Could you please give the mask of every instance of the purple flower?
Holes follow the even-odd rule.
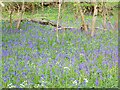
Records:
[[[28,42],[30,48],[33,48],[33,45],[31,41]]]
[[[6,50],[2,50],[2,56],[6,56],[5,57],[9,55],[8,51]]]
[[[97,77],[95,83],[97,87],[99,84],[98,78]]]
[[[102,70],[98,69],[97,72],[98,73],[102,73]]]
[[[74,65],[75,61],[75,57],[72,57],[71,62],[72,60],[72,65]]]
[[[9,69],[9,67],[8,66],[4,66],[4,68],[6,73]]]
[[[17,75],[16,71],[11,73],[14,74],[16,76]]]
[[[48,65],[50,66],[51,69],[53,65],[52,64]]]
[[[26,56],[25,58],[27,61],[30,60],[30,56]]]
[[[18,76],[16,82],[20,82],[20,78]]]
[[[42,73],[41,78],[42,79],[44,79],[44,75]]]
[[[109,68],[111,69],[113,65],[110,63]]]
[[[82,70],[84,67],[84,63],[80,63],[82,64],[79,64],[79,70]]]
[[[7,77],[3,77],[4,83],[7,82]]]
[[[86,69],[86,74],[89,75],[90,75],[90,73],[89,69]]]
[[[18,45],[18,42],[16,41],[15,40],[14,45]]]
[[[107,60],[104,61],[102,61],[103,66],[105,63],[107,66],[108,62]]]
[[[12,47],[11,43],[8,43],[8,47],[11,48],[12,48]]]
[[[15,66],[15,69],[19,64],[18,60],[17,59],[16,62],[14,66]]]

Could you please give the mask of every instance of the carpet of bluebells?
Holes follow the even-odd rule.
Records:
[[[2,84],[3,88],[58,88],[66,88],[64,87],[71,88],[85,88],[98,87],[102,88],[103,87],[107,88],[118,87],[118,31],[116,30],[110,30],[110,27],[108,23],[108,30],[106,31],[101,30],[97,29],[95,33],[96,33],[94,37],[90,37],[89,33],[87,33],[83,32],[79,29],[59,30],[59,42],[56,42],[56,30],[51,26],[47,26],[31,23],[33,22],[22,22],[21,27],[22,28],[18,30],[13,27],[11,30],[9,27],[9,23],[7,22],[2,21],[2,61]],[[13,23],[13,26],[16,26],[16,23]]]

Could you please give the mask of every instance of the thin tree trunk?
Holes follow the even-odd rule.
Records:
[[[106,6],[105,2],[103,0],[103,26],[104,30],[108,30],[106,28],[106,17],[107,13]]]
[[[24,11],[24,2],[23,0],[22,7],[22,11],[21,11],[19,20],[17,24],[17,30],[20,26],[20,25],[22,18]]]
[[[86,26],[85,19],[84,19],[84,15],[82,11],[82,9],[81,6],[79,5],[80,8],[80,14],[81,14],[82,24],[84,26],[84,29],[87,32],[88,30],[87,30],[87,25]],[[79,3],[78,3],[79,4]]]
[[[114,30],[114,26],[112,24],[110,20],[110,17],[108,15],[108,21],[112,29],[113,30]]]
[[[34,2],[32,2],[32,14],[34,14],[35,10]]]
[[[94,36],[95,30],[95,26],[97,14],[97,5],[96,0],[93,0],[94,6],[94,10],[92,22],[91,32],[91,36]]]
[[[10,28],[12,28],[12,20],[13,8],[10,3],[7,4],[9,4],[8,8],[9,6],[8,12],[9,10],[10,19],[9,17],[10,23]]]
[[[63,16],[65,9],[65,4],[64,0],[62,0],[63,4],[62,2],[62,5],[61,9],[62,7],[61,13],[62,15]],[[65,35],[65,27],[63,30],[63,38]],[[62,19],[64,17],[61,17],[61,18]],[[64,24],[63,26],[65,26]]]
[[[58,17],[56,30],[57,41],[59,41],[58,36],[58,27],[59,23],[60,15],[61,4],[62,0],[59,0],[59,4]]]
[[[13,11],[11,9],[10,14],[10,28],[12,28],[12,15]]]
[[[42,6],[42,18],[44,15],[44,1],[42,0],[42,4],[41,2]]]
[[[116,28],[118,31],[118,23],[119,25],[118,21],[118,19],[115,23],[115,27],[114,25],[116,31]],[[114,29],[113,28],[113,30],[114,30]]]
[[[20,7],[18,3],[16,3],[17,5],[17,12],[19,16],[19,13]]]

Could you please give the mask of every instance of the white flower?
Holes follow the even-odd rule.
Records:
[[[21,89],[22,88],[25,87],[27,84],[27,80],[23,82],[20,84]]]
[[[35,88],[39,88],[41,86],[39,84],[35,84],[34,86]]]
[[[41,85],[42,86],[44,86],[43,82]]]
[[[84,80],[87,84],[88,80],[85,78],[84,79]]]
[[[68,67],[64,67],[64,69],[70,70],[70,68]]]
[[[30,61],[27,61],[27,65],[29,65]]]
[[[61,63],[59,62],[55,63],[57,64]]]
[[[8,88],[15,88],[17,87],[13,85]]]
[[[27,80],[22,83],[23,84],[27,84]]]
[[[8,87],[12,85],[12,83],[11,83],[7,85]]]
[[[42,81],[44,81],[44,79],[45,78],[41,77]]]
[[[80,56],[86,56],[82,53],[80,53]]]
[[[11,83],[7,85],[9,88],[15,88],[17,87],[11,84],[13,83]]]
[[[77,85],[77,80],[76,80],[72,82],[74,83],[73,84]]]
[[[22,88],[25,87],[24,84],[20,84],[21,89]]]

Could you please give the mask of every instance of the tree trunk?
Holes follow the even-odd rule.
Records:
[[[17,30],[20,26],[20,25],[22,18],[24,11],[24,2],[23,0],[22,7],[22,11],[21,11],[19,20],[17,24]]]
[[[59,4],[58,17],[56,30],[57,41],[59,41],[58,36],[58,27],[59,23],[60,15],[61,4],[62,0],[59,0]]]
[[[41,5],[42,4],[42,15],[40,16],[44,17],[44,5],[43,4],[44,4],[43,0],[42,1]]]
[[[112,24],[110,20],[110,17],[108,15],[108,21],[110,25],[110,26],[112,29],[113,30],[114,30],[114,26]]]
[[[11,9],[10,14],[10,28],[12,28],[12,15],[13,11]]]
[[[61,14],[63,15],[65,11],[65,4],[64,0],[62,0],[62,4],[61,9],[62,7]],[[63,38],[65,35],[65,28],[63,28]],[[61,19],[63,18],[62,16]],[[64,24],[63,27],[65,26]]]
[[[84,19],[84,15],[82,11],[82,9],[81,6],[79,5],[79,8],[80,8],[80,15],[81,15],[81,19],[82,19],[82,24],[84,26],[84,29],[87,32],[88,30],[87,30],[87,25],[86,26],[85,19]],[[79,3],[78,3],[79,4]]]
[[[35,10],[34,2],[32,2],[32,14],[34,14]]]
[[[118,23],[119,25],[118,21],[118,19],[115,23],[115,27],[114,25],[116,31],[117,29],[118,31]],[[114,30],[114,29],[113,28],[113,30]]]
[[[103,0],[103,26],[104,30],[108,30],[106,28],[106,17],[107,13],[106,6],[105,2]]]
[[[91,36],[94,36],[95,30],[95,26],[97,14],[97,5],[96,0],[93,0],[94,6],[94,10],[92,22],[91,32]]]

